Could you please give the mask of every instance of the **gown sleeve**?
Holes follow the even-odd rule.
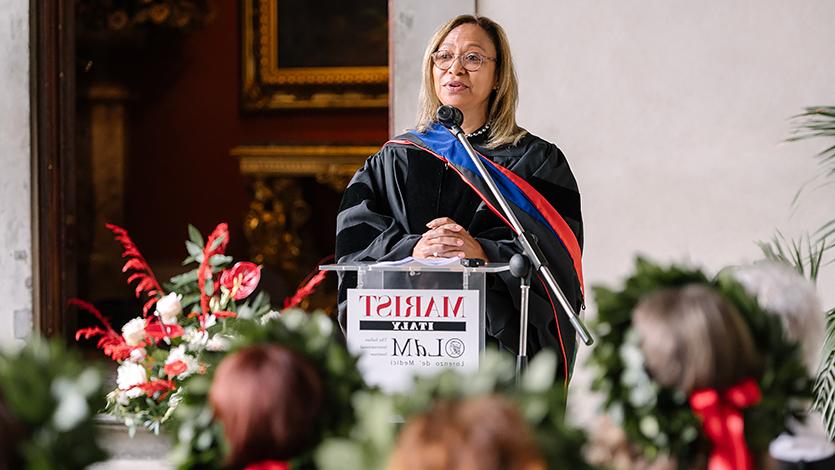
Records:
[[[370,157],[353,177],[344,193],[337,217],[336,251],[335,258],[338,263],[396,260],[410,256],[414,247],[420,238],[420,234],[409,234],[403,223],[407,220],[405,208],[404,190],[408,166],[404,147],[388,144],[376,154]],[[348,287],[356,285],[356,274],[347,272],[339,278],[339,323],[345,330],[345,304]]]

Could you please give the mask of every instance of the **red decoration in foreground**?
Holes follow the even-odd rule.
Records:
[[[289,470],[290,468],[289,464],[285,462],[271,461],[262,461],[246,466],[243,470]]]
[[[708,470],[754,470],[753,460],[744,437],[744,421],[741,410],[756,404],[761,400],[761,391],[754,379],[748,378],[721,392],[714,389],[704,389],[693,392],[690,397],[691,407],[695,414],[702,419],[704,432],[711,442],[712,447],[708,463]]]

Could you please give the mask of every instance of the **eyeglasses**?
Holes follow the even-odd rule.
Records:
[[[491,57],[487,57],[475,52],[469,52],[462,55],[455,55],[449,51],[442,50],[432,53],[431,57],[434,65],[440,69],[446,71],[450,69],[457,58],[464,69],[470,72],[474,72],[480,69],[485,60],[496,61],[496,58]]]

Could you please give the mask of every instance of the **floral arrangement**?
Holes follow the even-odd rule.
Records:
[[[631,326],[632,312],[642,297],[658,290],[694,284],[708,285],[734,305],[751,331],[757,352],[762,361],[762,375],[755,378],[763,397],[758,404],[744,410],[746,442],[753,453],[765,452],[770,442],[780,433],[786,430],[786,423],[792,419],[802,419],[811,391],[811,380],[805,370],[798,345],[784,337],[779,317],[767,313],[727,272],[711,280],[700,270],[676,266],[664,268],[639,257],[635,273],[627,279],[621,291],[598,286],[593,290],[598,310],[596,326],[598,345],[592,352],[591,363],[597,371],[593,387],[604,394],[604,405],[622,428],[631,444],[648,460],[669,456],[683,465],[705,458],[709,448],[701,423],[688,404],[689,396],[655,382],[645,368],[643,355],[637,336]]]
[[[205,242],[197,229],[189,225],[189,240],[185,242],[188,255],[182,264],[195,266],[189,271],[172,278],[163,286],[157,281],[150,267],[125,230],[115,225],[107,225],[123,248],[123,257],[127,259],[122,271],[130,274],[126,282],[134,286],[136,296],[144,301],[143,314],[127,322],[118,333],[106,318],[89,303],[73,299],[72,304],[93,314],[101,322],[101,327],[82,328],[76,334],[76,339],[98,337],[97,347],[119,364],[117,371],[117,388],[107,395],[106,411],[124,420],[133,433],[138,424],[157,434],[160,426],[168,420],[180,401],[182,384],[188,377],[207,373],[207,364],[203,357],[206,352],[227,350],[235,333],[236,325],[240,320],[259,318],[271,311],[266,294],[260,293],[251,298],[260,281],[260,267],[250,262],[232,263],[233,259],[225,254],[229,235],[227,225],[223,223],[217,226]]]
[[[427,410],[438,400],[458,400],[470,397],[498,394],[506,397],[516,404],[525,420],[530,426],[548,468],[581,470],[594,468],[586,462],[582,454],[586,439],[584,432],[567,424],[565,420],[565,390],[561,381],[555,380],[557,358],[551,351],[542,351],[535,356],[517,385],[515,375],[515,360],[510,355],[494,350],[486,350],[479,371],[463,374],[450,370],[432,377],[416,377],[413,387],[408,393],[388,395],[376,390],[360,390],[355,393],[352,402],[356,412],[357,420],[349,437],[336,436],[326,439],[317,449],[315,459],[318,468],[323,470],[352,469],[385,470],[388,466],[388,459],[396,443],[398,425],[392,417],[402,417],[405,422],[412,416]]]
[[[229,351],[207,351],[202,358],[207,369],[204,374],[191,376],[183,384],[182,401],[174,414],[175,425],[172,434],[176,437],[171,459],[178,468],[223,468],[227,450],[220,424],[214,420],[208,397],[215,367],[227,354],[248,346],[267,343],[279,344],[299,354],[318,370],[323,380],[325,394],[324,407],[316,430],[321,439],[336,436],[347,437],[355,420],[355,413],[350,401],[356,392],[367,388],[356,366],[356,359],[350,354],[337,337],[333,322],[329,317],[319,313],[308,314],[298,309],[288,309],[282,313],[274,312],[257,319],[241,321]],[[302,455],[290,463],[290,468],[297,469],[313,468],[312,455]]]
[[[104,403],[103,380],[101,370],[82,362],[77,353],[67,350],[61,342],[48,342],[36,337],[31,340],[21,349],[13,353],[0,354],[0,433],[4,438],[0,445],[0,467],[28,469],[76,469],[83,468],[105,459],[106,454],[94,438],[96,431],[94,420],[95,413]]]

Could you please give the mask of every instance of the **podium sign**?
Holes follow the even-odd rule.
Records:
[[[448,368],[466,371],[478,369],[481,340],[479,306],[479,294],[478,290],[426,289],[348,289],[347,348],[359,356],[359,367],[367,382],[388,391],[404,391],[414,375],[431,375]]]
[[[319,266],[323,270],[336,271],[344,282],[346,273],[356,273],[355,284],[348,285],[346,301],[339,308],[345,308],[346,317],[345,331],[348,349],[359,357],[359,367],[367,383],[378,386],[388,392],[407,391],[413,376],[433,374],[443,369],[450,368],[464,371],[478,369],[481,352],[484,348],[486,316],[486,275],[509,271],[506,263],[490,263],[485,266],[465,266],[456,258],[436,260],[407,259],[372,263],[364,262],[343,263]]]

